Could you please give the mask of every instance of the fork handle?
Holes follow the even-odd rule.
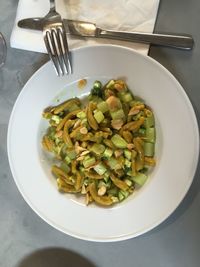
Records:
[[[181,49],[190,50],[193,48],[194,42],[193,38],[191,36],[187,35],[175,35],[161,34],[137,33],[131,32],[133,33],[127,32],[121,32],[117,31],[103,30],[99,29],[98,36],[98,37],[105,38],[115,39],[119,40],[133,41],[141,43],[153,44],[158,45],[167,46]]]
[[[55,11],[55,0],[50,0],[50,11]]]

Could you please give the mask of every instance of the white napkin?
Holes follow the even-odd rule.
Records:
[[[134,31],[149,32],[153,32],[155,22],[159,3],[159,0],[56,0],[56,8],[63,18],[82,20],[93,22],[97,24],[97,26],[108,29],[117,30]],[[18,28],[17,23],[19,20],[24,18],[44,16],[49,11],[49,0],[19,0],[15,24],[11,36],[10,43],[11,47],[27,50],[46,53],[46,49],[43,40],[42,32]],[[121,45],[138,50],[142,53],[147,54],[149,47],[148,45],[135,43],[104,39],[92,39],[82,40],[68,37],[69,46],[70,50],[72,48],[94,44],[104,43],[108,43]]]

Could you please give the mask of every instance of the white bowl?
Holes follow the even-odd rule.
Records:
[[[11,170],[15,181],[23,197],[35,212],[48,223],[62,232],[81,239],[96,241],[114,241],[123,240],[143,234],[158,225],[172,213],[183,199],[191,184],[194,176],[198,160],[199,146],[199,136],[196,118],[191,104],[184,90],[174,77],[161,65],[149,57],[140,54],[130,49],[117,46],[103,45],[72,50],[72,58],[73,74],[60,78],[56,77],[51,63],[47,63],[35,73],[23,88],[14,106],[10,119],[8,133],[8,154]],[[93,205],[85,206],[80,198],[69,194],[62,194],[58,192],[55,181],[50,172],[50,160],[41,148],[41,138],[47,125],[41,116],[43,109],[51,104],[55,104],[57,99],[62,100],[76,96],[82,97],[88,93],[94,80],[106,81],[112,78],[125,78],[128,85],[135,95],[139,96],[145,100],[147,104],[153,108],[156,119],[156,129],[157,133],[156,154],[157,164],[145,185],[138,191],[122,203],[111,208],[103,208]],[[86,88],[80,90],[77,86],[77,81],[85,77],[88,81]]]

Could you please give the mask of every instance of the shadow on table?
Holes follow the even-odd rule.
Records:
[[[21,262],[16,265],[16,267],[56,267],[54,266],[63,267],[79,267],[77,266],[86,267],[95,267],[95,265],[81,255],[80,255],[75,252],[61,248],[47,248],[40,250],[36,251],[24,258]]]

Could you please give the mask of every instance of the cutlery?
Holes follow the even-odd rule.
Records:
[[[118,40],[136,42],[172,47],[180,49],[190,50],[193,48],[194,42],[192,36],[188,35],[161,34],[157,33],[132,32],[120,31],[114,31],[110,30],[102,29],[96,26],[96,24],[89,22],[63,19],[63,23],[66,29],[66,32],[71,35],[81,37],[86,37],[105,38]],[[22,28],[30,29],[35,30],[42,30],[42,26],[45,19],[37,17],[38,18],[29,18],[18,21],[18,26]]]
[[[67,36],[65,30],[60,14],[56,12],[55,5],[55,0],[50,0],[50,10],[43,20],[42,27],[43,35],[46,48],[49,56],[55,68],[57,76],[62,76],[66,73],[67,74],[71,74],[71,65],[69,57],[69,52],[67,40]]]

